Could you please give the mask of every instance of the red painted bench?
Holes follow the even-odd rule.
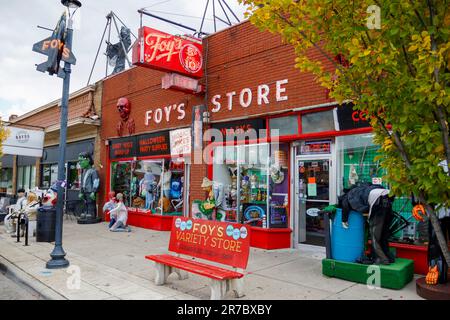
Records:
[[[180,280],[186,279],[189,272],[210,279],[211,300],[221,300],[229,292],[233,291],[238,298],[243,296],[243,283],[244,271],[247,266],[249,253],[249,227],[240,224],[217,222],[179,217],[174,220],[170,237],[169,250],[176,254],[149,255],[144,257],[155,263],[156,270],[155,285],[164,285],[167,281],[168,276],[175,272]],[[232,267],[232,269],[221,267],[200,261],[195,259],[206,260]],[[179,256],[186,255],[186,257]]]

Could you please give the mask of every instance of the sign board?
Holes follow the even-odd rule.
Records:
[[[170,155],[170,142],[169,131],[163,131],[165,132],[160,132],[141,135],[137,137],[138,144],[137,145],[137,156],[147,156]]]
[[[367,118],[367,113],[364,111],[359,111],[353,110],[353,103],[347,103],[337,107],[336,111],[337,113],[337,117],[340,131],[345,130],[349,130],[361,128],[366,128],[371,126]]]
[[[132,136],[133,137],[130,137],[115,139],[111,141],[110,150],[110,159],[124,158],[128,158],[133,157],[136,155],[136,137]]]
[[[43,131],[26,129],[12,126],[7,126],[6,129],[8,130],[9,134],[7,138],[3,143],[2,151],[5,154],[36,157],[40,158],[43,154],[44,138],[45,133]]]
[[[184,217],[173,218],[173,222],[169,246],[169,251],[180,253],[228,265],[233,267],[245,269],[248,262],[250,242],[250,228],[241,224],[225,222],[220,222],[198,219],[193,219]]]
[[[184,92],[193,94],[199,93],[204,91],[203,86],[199,84],[199,80],[188,77],[174,73],[166,73],[162,78],[162,89],[170,89]]]
[[[148,27],[142,27],[139,31],[139,39],[135,43],[133,50],[133,64],[163,71],[180,73],[195,78],[201,78],[203,75],[203,49],[200,40],[185,38],[168,34]]]
[[[182,129],[174,130],[170,131],[170,152],[172,156],[177,156],[191,153],[191,147],[192,143],[191,134],[191,128],[184,128]]]
[[[237,121],[229,122],[213,123],[211,126],[212,128],[220,130],[223,136],[225,141],[233,140],[234,139],[240,140],[251,139],[249,140],[257,139],[261,139],[266,137],[266,123],[265,119],[257,118],[259,119],[245,119]]]
[[[324,140],[320,141],[304,141],[301,143],[300,150],[300,154],[304,155],[315,154],[330,154],[331,152],[331,140]],[[317,167],[318,165],[319,164],[314,165]]]

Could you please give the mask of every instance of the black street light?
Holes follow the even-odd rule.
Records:
[[[66,61],[64,65],[64,74],[62,98],[61,103],[60,144],[58,164],[58,192],[56,212],[55,239],[55,247],[50,255],[51,259],[46,264],[46,268],[51,269],[64,268],[69,266],[69,261],[65,257],[66,254],[62,246],[63,211],[64,207],[64,188],[62,184],[65,180],[65,160],[67,133],[68,111],[68,106],[71,68],[71,64]],[[61,3],[68,8],[68,23],[66,33],[65,47],[71,51],[72,51],[72,41],[73,31],[72,26],[73,22],[72,18],[76,10],[81,7],[81,2],[77,0],[61,0]],[[74,9],[72,13],[69,10]]]

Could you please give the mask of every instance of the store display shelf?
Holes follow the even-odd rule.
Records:
[[[291,235],[292,229],[288,228],[267,228],[255,227],[251,227],[250,246],[263,249],[269,250],[289,248],[291,247]]]

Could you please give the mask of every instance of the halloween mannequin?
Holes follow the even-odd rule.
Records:
[[[22,189],[19,189],[17,193],[18,199],[14,207],[13,212],[5,216],[4,221],[4,225],[6,229],[7,232],[12,234],[11,237],[16,237],[16,220],[15,220],[19,213],[20,212],[24,209],[25,209],[27,198],[26,200],[25,191],[22,187]]]
[[[79,154],[78,160],[81,169],[83,170],[81,178],[81,187],[79,195],[79,200],[84,200],[85,204],[85,210],[80,216],[79,223],[92,223],[99,222],[99,219],[97,219],[96,200],[96,194],[98,190],[100,181],[98,174],[96,169],[92,167],[93,163],[92,157],[89,153],[83,152]]]
[[[145,209],[152,209],[155,198],[154,189],[156,185],[156,179],[154,175],[151,170],[151,166],[146,166],[145,171],[144,177],[141,180],[139,184],[140,186],[140,190],[139,195],[145,199]]]
[[[214,219],[214,212],[216,207],[216,203],[214,194],[213,189],[213,182],[209,179],[206,177],[204,177],[201,187],[204,191],[208,192],[208,194],[206,200],[200,203],[199,208],[200,212],[204,215],[208,217],[209,221]]]
[[[117,105],[117,109],[119,113],[121,120],[118,122],[117,127],[117,132],[118,136],[122,136],[122,134],[123,134],[125,130],[129,135],[134,134],[135,130],[135,123],[133,118],[130,118],[131,109],[131,105],[130,101],[126,98],[122,97],[123,98],[118,99]]]
[[[429,238],[428,247],[428,260],[429,270],[425,278],[426,284],[432,285],[443,284],[447,283],[448,279],[448,266],[444,257],[440,246],[438,242],[436,233],[429,219],[428,221],[428,234]],[[436,210],[435,213],[438,217],[442,232],[447,243],[448,243],[450,235],[450,208],[436,206]],[[412,211],[414,218],[419,221],[424,221],[424,216],[426,216],[426,212],[424,206],[416,203],[413,196],[413,204],[415,204]],[[443,160],[439,165],[443,168],[444,172],[448,174],[448,167]]]
[[[32,236],[33,236],[36,229],[37,217],[37,211],[40,206],[40,204],[38,200],[38,196],[34,193],[33,192],[29,192],[27,196],[27,202],[25,207],[24,210],[28,218],[28,234]],[[25,228],[25,225],[23,225],[23,228]]]

